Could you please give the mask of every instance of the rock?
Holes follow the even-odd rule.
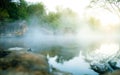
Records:
[[[93,70],[98,73],[100,74],[98,75],[120,75],[120,67],[117,66],[117,62],[113,61],[109,61],[108,63],[102,63],[104,64],[96,63],[90,65],[92,70]]]
[[[32,51],[31,47],[30,49],[29,47],[27,51]]]
[[[94,64],[90,64],[91,69],[100,74],[103,74],[107,72],[108,70],[108,68],[105,64],[93,63]]]
[[[49,65],[45,56],[32,53],[28,52],[21,52],[17,51],[19,52],[10,51],[12,52],[3,58],[0,58],[0,75],[50,75],[49,69]]]
[[[115,70],[116,70],[120,69],[120,67],[117,66],[117,62],[115,62],[109,61],[108,64]]]
[[[67,72],[61,71],[55,68],[52,68],[52,71],[50,71],[50,67],[48,63],[48,61],[46,57],[40,54],[36,54],[31,52],[32,51],[26,51],[29,49],[14,47],[16,48],[10,48],[10,49],[5,51],[3,50],[6,54],[1,56],[3,57],[0,58],[0,75],[72,75],[72,74]],[[6,53],[9,52],[11,53]]]

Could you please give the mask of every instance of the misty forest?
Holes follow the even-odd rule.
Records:
[[[0,75],[120,75],[120,20],[120,0],[32,0],[0,0]]]

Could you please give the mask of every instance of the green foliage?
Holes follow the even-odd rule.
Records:
[[[18,6],[14,3],[10,2],[12,3],[10,3],[8,8],[6,8],[8,12],[11,19],[18,19],[18,7],[17,9]]]
[[[9,14],[8,14],[7,10],[0,8],[0,20],[2,20],[8,18],[9,18]]]
[[[60,18],[60,27],[67,32],[73,32],[77,27],[79,23],[78,20],[78,15],[75,15],[77,14],[70,9],[68,8],[66,9],[59,9],[59,12],[57,13],[59,13],[61,17]]]
[[[27,11],[28,17],[27,15],[28,21],[29,22],[31,22],[31,19],[34,20],[36,19],[37,23],[39,23],[40,26],[43,22],[44,24],[45,17],[47,16],[45,12],[45,6],[41,3],[37,3],[39,4],[32,4],[27,7]]]
[[[20,4],[18,8],[18,18],[20,19],[24,19],[28,16],[27,9],[27,4],[24,0],[20,0]]]
[[[57,28],[59,27],[60,21],[59,23],[60,14],[58,13],[50,12],[46,17],[45,22],[49,23],[50,27]]]
[[[0,0],[0,8],[6,9],[9,5],[11,2],[11,0]]]
[[[25,19],[27,15],[27,13],[26,8],[27,10],[26,6],[27,8],[27,4],[24,0],[20,0],[20,2],[13,2],[10,0],[0,0],[0,11],[1,11],[0,15],[4,15],[0,17],[1,18],[4,20],[5,20],[7,16],[7,19],[9,16],[9,19],[16,20],[21,19]],[[4,13],[6,14],[3,14]]]
[[[100,24],[100,20],[99,20],[94,17],[89,17],[88,22],[90,24],[92,28],[97,29],[99,28]]]
[[[57,8],[57,12],[49,12],[46,17],[44,21],[49,24],[49,28],[50,26],[51,28],[59,30],[60,29],[61,31],[61,28],[63,32],[68,32],[66,31],[70,32],[68,31],[72,32],[74,29],[75,31],[75,29],[77,25],[77,21],[76,17],[77,17],[76,13],[74,13],[71,9],[67,9]]]
[[[9,17],[9,14],[7,10],[7,6],[8,6],[11,0],[0,0],[0,20],[7,20],[5,19]]]
[[[70,29],[76,27],[76,16],[74,12],[70,9],[63,9],[59,8],[58,7],[57,12],[49,12],[47,15],[45,8],[45,6],[41,3],[33,4],[29,5],[24,1],[26,0],[19,0],[18,2],[14,2],[11,0],[0,0],[0,21],[5,21],[3,20],[10,19],[11,21],[22,20],[20,19],[25,20],[29,23],[27,24],[31,24],[28,22],[31,22],[31,17],[36,20],[38,24],[36,24],[41,26],[44,25],[44,26],[46,25],[51,28],[53,29],[57,29],[64,28],[66,30],[67,28],[67,31],[70,27]],[[31,25],[35,25],[34,23]]]
[[[40,16],[44,14],[45,12],[45,8],[43,4],[42,3],[38,3],[38,4],[29,5],[27,11],[28,9],[28,13],[30,17],[32,15],[36,16]]]

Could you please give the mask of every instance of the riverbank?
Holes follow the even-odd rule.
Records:
[[[73,75],[70,73],[64,72],[59,70],[55,68],[52,68],[49,66],[47,58],[43,55],[32,53],[31,51],[25,50],[2,50],[1,48],[0,53],[0,67],[1,65],[0,70],[0,75]]]

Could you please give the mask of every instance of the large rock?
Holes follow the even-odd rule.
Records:
[[[5,56],[1,57],[0,60],[0,75],[50,75],[49,69],[49,65],[45,56],[36,54],[29,52],[24,52],[26,51],[21,52],[17,51],[11,51],[10,53]]]
[[[55,68],[50,67],[49,65],[46,57],[42,55],[38,54],[32,53],[31,49],[20,48],[18,47],[13,47],[15,48],[10,48],[7,50],[1,50],[0,48],[0,75],[72,75],[72,74],[67,72],[61,71]],[[52,69],[52,71],[49,70]]]
[[[90,64],[91,69],[98,73],[100,74],[98,75],[120,75],[120,67],[118,65],[117,67],[117,62],[113,61],[109,61],[108,63],[101,63],[103,64],[99,63]]]

